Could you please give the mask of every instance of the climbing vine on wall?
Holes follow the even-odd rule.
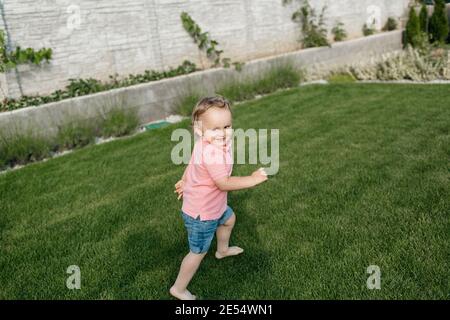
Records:
[[[216,67],[221,65],[226,68],[229,68],[232,64],[238,72],[242,69],[243,63],[241,62],[231,62],[231,58],[220,58],[223,51],[217,48],[219,44],[218,42],[210,37],[209,32],[203,32],[200,27],[192,18],[187,12],[181,12],[181,18],[184,29],[188,32],[198,46],[199,49],[205,51],[208,58],[213,60],[214,62],[213,66]]]
[[[43,60],[49,61],[52,57],[52,49],[48,48],[42,48],[36,51],[35,49],[29,48],[23,49],[19,46],[14,49],[10,51],[7,50],[4,33],[4,31],[0,29],[0,73],[4,73],[20,64],[33,63],[31,64],[40,65]]]
[[[330,46],[327,37],[327,30],[325,26],[325,12],[327,7],[325,6],[322,8],[321,13],[317,16],[316,10],[310,5],[308,0],[296,0],[302,4],[292,15],[292,20],[297,23],[301,25],[302,36],[301,40],[304,48],[318,47],[323,46]],[[295,0],[283,0],[283,6],[291,3]]]

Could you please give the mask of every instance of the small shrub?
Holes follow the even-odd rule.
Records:
[[[430,37],[432,42],[445,43],[449,33],[448,19],[446,11],[446,5],[444,0],[435,0],[434,11],[430,19],[429,24],[429,29]]]
[[[420,30],[425,33],[428,33],[428,20],[429,20],[427,7],[426,4],[423,4],[420,11],[419,18],[420,26]]]
[[[8,165],[7,160],[7,153],[6,143],[4,142],[4,138],[2,133],[0,131],[1,136],[0,137],[0,171],[5,169],[7,166]]]
[[[99,130],[95,121],[81,120],[76,120],[61,127],[60,126],[56,139],[59,151],[70,149],[79,148],[85,146],[94,142]]]
[[[3,156],[3,151],[0,146],[0,171],[1,171],[7,168],[7,164],[4,154]]]
[[[283,89],[295,87],[299,85],[300,81],[304,80],[305,76],[305,71],[301,69],[296,68],[289,63],[287,63],[273,67],[255,79],[249,79],[242,81],[229,83],[220,88],[219,93],[231,101],[235,102],[253,99],[256,95],[261,94],[259,95],[271,93],[279,89]]]
[[[7,138],[3,137],[0,143],[0,167],[13,166],[17,164],[22,165],[31,162],[41,160],[49,156],[51,149],[49,140],[34,133],[30,129],[26,132],[20,132],[12,134],[9,134]]]
[[[419,81],[442,80],[450,80],[450,66],[446,51],[441,49],[436,50],[432,50],[428,53],[422,52],[408,44],[407,49],[395,55],[386,58],[370,66],[351,66],[348,71],[358,80],[380,80],[384,81],[391,80],[408,80]]]
[[[193,91],[190,92],[180,99],[178,103],[176,103],[175,110],[176,113],[182,116],[191,116],[193,109],[197,102],[201,99],[203,95],[200,92],[191,90]]]
[[[395,18],[391,17],[389,17],[384,27],[383,26],[383,31],[392,31],[397,29],[398,25],[397,20]]]
[[[263,75],[261,79],[257,80],[255,84],[255,91],[259,94],[265,94],[273,92],[279,89],[283,89],[290,88],[298,86],[301,80],[302,76],[302,71],[297,70],[296,68],[289,64],[272,67],[267,73]]]
[[[420,38],[423,37],[423,36],[420,29],[420,22],[414,7],[411,7],[410,9],[408,21],[406,26],[405,37],[405,46],[409,44],[414,47],[416,47],[421,40]]]
[[[253,99],[256,95],[255,84],[250,82],[230,82],[230,83],[223,85],[218,91],[219,94],[225,97],[229,100],[233,102],[249,100]]]
[[[294,12],[292,16],[292,20],[296,22],[301,24],[302,38],[301,40],[304,48],[318,47],[323,46],[330,46],[330,45],[327,39],[327,30],[325,27],[325,12],[327,7],[325,5],[322,9],[321,13],[318,17],[316,11],[309,3],[308,0],[303,0],[303,5],[299,9]],[[283,4],[287,4],[292,2],[292,0],[283,0]]]
[[[332,33],[334,36],[334,40],[337,41],[342,41],[347,37],[347,33],[343,27],[344,27],[344,24],[342,22],[338,22],[334,28],[332,29]]]
[[[232,62],[232,64],[234,67],[236,71],[241,72],[243,68],[243,66],[246,64],[243,62]]]
[[[103,84],[101,81],[91,78],[86,79],[69,79],[69,84],[66,88],[68,95],[72,97],[76,97],[88,94],[96,93],[104,90],[107,84]]]
[[[356,81],[356,80],[352,74],[348,72],[332,72],[328,77],[327,79],[329,83],[352,83]]]
[[[124,110],[116,108],[108,112],[101,126],[100,132],[101,136],[106,137],[117,137],[126,135],[131,133],[137,128],[139,124],[139,120],[137,115],[134,111],[128,110]]]
[[[366,22],[363,26],[363,35],[365,36],[369,36],[375,34],[376,30],[375,25],[375,19],[372,24],[369,26]]]

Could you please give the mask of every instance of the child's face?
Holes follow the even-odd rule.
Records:
[[[229,144],[231,140],[232,136],[232,117],[231,113],[228,109],[224,108],[220,108],[212,107],[200,116],[201,125],[197,132],[200,133],[200,128],[202,137],[212,144],[223,147]]]

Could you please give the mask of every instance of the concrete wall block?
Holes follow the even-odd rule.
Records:
[[[40,68],[32,68],[33,72],[23,71],[19,76],[24,95],[44,95],[65,87],[69,78],[94,78],[107,81],[109,76],[117,72],[121,78],[131,73],[141,73],[148,69],[161,70],[180,65],[186,59],[206,68],[211,64],[204,53],[200,53],[190,37],[182,27],[180,15],[183,10],[189,12],[199,25],[220,43],[220,48],[226,52],[222,55],[236,61],[246,61],[280,54],[299,49],[301,45],[298,41],[300,34],[300,27],[291,21],[291,15],[298,6],[298,1],[284,7],[281,0],[192,0],[188,1],[170,0],[119,0],[115,1],[101,0],[81,0],[74,2],[70,0],[4,0],[4,14],[13,45],[36,48],[48,47],[53,49],[54,55],[50,65]],[[344,1],[310,0],[311,5],[319,11],[324,5],[328,5],[326,16],[327,27],[330,31],[338,19],[344,23],[350,39],[361,36],[363,23],[375,12],[379,10],[379,18],[383,24],[389,16],[404,17],[409,0],[348,0]],[[6,82],[8,97],[20,97],[20,92],[16,76],[7,74]]]

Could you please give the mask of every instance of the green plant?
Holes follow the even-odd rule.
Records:
[[[175,112],[180,115],[185,116],[191,116],[193,108],[196,104],[204,95],[202,94],[197,90],[191,90],[190,92],[186,94],[176,103],[175,108]]]
[[[209,32],[202,32],[200,27],[187,12],[182,12],[180,16],[184,28],[189,34],[197,45],[200,50],[204,50],[208,58],[213,60],[214,62],[213,66],[216,67],[221,65],[226,68],[229,68],[231,64],[231,58],[221,58],[222,50],[217,49],[219,42],[215,40],[210,37]],[[233,63],[236,68],[236,70],[240,71],[242,67],[243,62]]]
[[[355,77],[351,74],[351,73],[343,71],[345,72],[340,71],[342,72],[331,72],[327,78],[328,82],[331,83],[352,83],[356,81]]]
[[[365,66],[353,66],[349,68],[348,72],[352,74],[357,80],[409,80],[418,81],[441,80],[450,80],[450,66],[447,54],[444,50],[432,50],[428,53],[422,52],[418,49],[408,45],[405,50],[395,55],[386,58],[379,61],[373,65]]]
[[[218,93],[230,100],[235,102],[253,99],[257,95],[267,94],[275,91],[279,89],[284,89],[298,86],[301,81],[305,79],[305,70],[294,67],[291,63],[283,63],[272,67],[261,75],[252,79],[247,79],[240,81],[232,81],[222,86],[218,91]]]
[[[429,28],[430,38],[432,42],[444,43],[448,37],[449,33],[448,19],[446,11],[446,6],[444,0],[435,0],[434,11],[430,19],[429,24]]]
[[[304,48],[318,47],[323,46],[331,46],[327,39],[327,31],[325,27],[325,16],[326,6],[323,7],[319,16],[317,16],[316,10],[309,4],[308,0],[303,0],[301,7],[294,12],[291,19],[301,25],[302,36],[301,40]],[[291,3],[294,0],[283,0],[284,5]]]
[[[421,8],[419,16],[420,26],[421,31],[425,33],[428,33],[428,26],[429,20],[427,7],[424,3]]]
[[[62,150],[78,148],[85,146],[94,142],[96,137],[99,132],[98,125],[95,120],[74,120],[71,122],[59,127],[58,133],[56,139],[58,147],[58,150],[62,151]]]
[[[423,37],[423,35],[420,29],[420,22],[414,7],[411,7],[409,13],[408,21],[406,26],[405,35],[405,46],[409,44],[415,47],[417,46],[421,39],[419,38]]]
[[[9,52],[6,47],[5,36],[4,31],[0,29],[0,73],[4,73],[20,64],[33,63],[31,64],[40,65],[43,60],[49,61],[52,57],[52,49],[46,48],[42,48],[37,51],[32,48],[23,49],[19,46]]]
[[[41,160],[50,155],[51,147],[48,139],[38,135],[30,129],[22,132],[17,130],[13,133],[9,133],[1,132],[0,151],[0,167],[19,165],[23,165],[30,162]]]
[[[295,68],[291,63],[285,63],[272,67],[268,72],[264,73],[262,77],[256,81],[255,86],[255,91],[259,94],[267,94],[275,91],[279,89],[285,89],[295,87],[299,85],[300,81],[304,79],[304,70]]]
[[[239,72],[243,70],[242,69],[245,64],[244,62],[232,62],[233,67],[234,65],[235,70]]]
[[[363,26],[363,30],[362,28],[363,34],[365,36],[369,36],[375,34],[376,30],[375,24],[375,20],[373,20],[373,21],[369,26],[366,22]]]
[[[55,138],[48,138],[40,137],[31,130],[23,132],[19,129],[6,131],[5,129],[0,130],[0,169],[18,164],[23,165],[30,162],[41,160],[50,156],[52,151],[62,151],[70,149],[80,148],[89,144],[94,143],[96,137],[101,136],[106,137],[115,136],[115,137],[129,134],[137,128],[139,123],[136,112],[126,111],[115,107],[108,112],[105,117],[100,117],[93,119],[77,119],[58,127],[58,132]]]
[[[222,85],[218,91],[219,94],[225,97],[229,100],[233,102],[243,101],[248,100],[254,99],[257,93],[255,89],[255,83],[249,80],[247,81],[241,81],[237,82],[233,81]]]
[[[4,129],[2,130],[0,130],[0,170],[2,170],[6,168],[9,165],[7,157],[7,141],[6,141]]]
[[[66,89],[70,97],[75,97],[84,95],[99,92],[105,90],[107,87],[107,85],[98,80],[91,78],[86,79],[69,79],[69,85],[66,86]]]
[[[10,62],[8,60],[8,56],[6,48],[5,40],[4,35],[4,31],[2,30],[0,30],[0,73],[2,73],[6,71],[7,69],[12,68],[15,66]]]
[[[306,76],[306,71],[300,68],[297,68],[289,62],[284,62],[270,68],[257,77],[243,79],[238,81],[233,79],[221,85],[216,91],[219,94],[234,102],[250,100],[257,96],[270,93],[280,89],[290,88],[298,86],[300,82],[304,80]],[[180,100],[175,107],[176,112],[181,115],[190,116],[193,108],[200,98],[205,95],[197,89],[190,89]]]
[[[397,20],[395,18],[391,17],[389,17],[384,27],[383,26],[383,31],[392,31],[397,29],[398,25]]]
[[[347,37],[347,33],[343,27],[344,27],[344,25],[343,23],[339,21],[333,28],[331,31],[333,33],[335,42],[336,41],[342,41]]]
[[[114,108],[108,112],[106,116],[101,124],[100,134],[104,137],[110,137],[112,136],[117,137],[127,135],[133,132],[137,128],[139,124],[139,120],[137,114],[133,111],[129,110],[125,110],[118,108]]]
[[[69,79],[69,84],[66,88],[67,93],[70,97],[74,97],[109,90],[116,88],[124,87],[146,82],[155,81],[176,76],[178,75],[187,74],[198,70],[195,65],[195,64],[189,61],[185,60],[183,64],[174,69],[170,68],[169,70],[160,72],[151,70],[145,70],[144,74],[140,74],[136,75],[130,74],[126,78],[119,80],[117,74],[109,76],[110,80],[109,82],[103,82],[92,78],[84,79]]]
[[[141,83],[144,83],[194,72],[198,70],[195,64],[189,61],[185,60],[180,66],[164,71],[145,70],[144,74],[135,75],[131,74],[126,78],[119,80],[117,74],[109,76],[110,80],[109,82],[103,82],[92,78],[86,79],[69,79],[69,85],[66,86],[65,90],[57,90],[46,96],[23,96],[19,99],[10,99],[6,98],[0,102],[0,111],[9,111],[30,106],[36,106],[47,103],[84,95],[86,95],[102,91],[110,90],[116,88],[125,87]]]
[[[4,150],[3,152],[2,147],[0,144],[0,171],[5,170],[7,167],[7,163],[5,158],[3,154]]]

